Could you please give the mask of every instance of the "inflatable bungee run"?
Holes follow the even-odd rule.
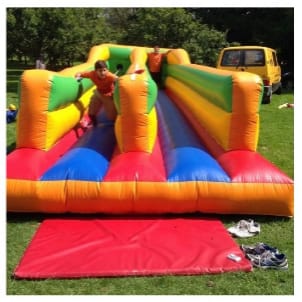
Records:
[[[13,212],[137,214],[190,213],[194,212],[224,214],[252,214],[282,216],[294,216],[294,182],[283,172],[256,152],[259,133],[259,113],[263,89],[262,80],[256,75],[245,72],[231,72],[190,63],[190,57],[184,49],[160,49],[165,53],[162,76],[162,86],[160,90],[151,78],[147,65],[147,54],[153,48],[108,44],[102,44],[91,48],[86,63],[56,72],[45,70],[25,70],[21,77],[19,109],[17,123],[16,149],[7,156],[7,211]],[[115,124],[106,122],[104,112],[100,111],[98,127],[84,128],[81,123],[87,114],[87,108],[95,87],[88,78],[78,82],[74,76],[78,71],[93,70],[95,61],[100,59],[107,62],[110,71],[115,72],[117,67],[122,65],[123,69],[115,86],[114,101],[118,114]]]

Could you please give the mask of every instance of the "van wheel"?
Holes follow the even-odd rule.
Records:
[[[293,90],[294,86],[294,84],[293,80],[288,80],[285,87],[286,89]]]
[[[269,96],[263,96],[262,103],[263,104],[270,104],[271,102],[271,95]]]
[[[282,92],[282,86],[280,85],[276,91],[275,93],[278,95],[280,95]]]

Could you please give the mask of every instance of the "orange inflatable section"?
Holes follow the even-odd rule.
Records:
[[[114,98],[118,113],[118,114],[115,124],[115,132],[120,152],[143,151],[150,153],[152,152],[154,146],[157,133],[157,120],[155,108],[155,104],[157,96],[157,86],[150,76],[145,64],[146,64],[147,57],[146,53],[143,49],[137,48],[132,51],[130,58],[132,63],[129,68],[126,75],[119,78],[116,89],[117,89]],[[134,95],[133,91],[137,91]]]

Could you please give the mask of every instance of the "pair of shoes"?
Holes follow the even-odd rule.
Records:
[[[288,262],[286,256],[283,254],[271,252],[270,250],[266,250],[266,251],[260,254],[246,254],[247,258],[251,261],[253,266],[259,268],[268,269],[287,270],[288,268]]]
[[[248,258],[252,263],[254,267],[262,268],[266,269],[267,268],[271,268],[275,269],[284,270],[288,269],[288,264],[287,259],[285,255],[279,252],[279,251],[276,247],[272,247],[267,244],[261,242],[254,245],[240,245],[241,250],[245,253],[246,258]]]
[[[279,254],[279,252],[277,248],[269,246],[270,245],[261,242],[254,245],[246,245],[242,244],[240,247],[243,252],[247,255],[247,254],[252,255],[260,255],[265,252],[268,251],[269,251],[272,253]]]
[[[250,237],[254,236],[260,233],[260,225],[251,219],[248,220],[240,220],[236,225],[229,228],[228,227],[228,232],[233,235],[237,237],[243,238]]]

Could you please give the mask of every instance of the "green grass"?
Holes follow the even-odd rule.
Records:
[[[285,103],[294,103],[294,97],[293,93],[285,92],[280,95],[273,95],[273,99],[271,104],[261,106],[260,117],[260,133],[258,147],[258,152],[268,159],[293,178],[294,176],[294,109],[288,108],[278,109],[278,106]]]
[[[294,295],[294,218],[259,216],[213,215],[221,220],[227,228],[242,219],[252,218],[261,224],[261,232],[256,238],[236,239],[237,243],[252,244],[259,242],[265,242],[276,247],[287,256],[289,263],[289,271],[279,271],[255,269],[249,273],[227,273],[215,275],[183,276],[132,277],[67,279],[61,280],[16,280],[12,277],[12,273],[23,254],[38,226],[45,218],[54,217],[63,217],[67,215],[36,214],[16,214],[8,213],[7,218],[7,295],[14,295]],[[278,109],[279,105],[286,102],[293,103],[293,92],[274,95],[271,105],[261,105],[260,126],[260,135],[258,149],[260,153],[291,177],[294,178],[294,161],[293,157],[294,143],[294,109]],[[18,105],[17,98],[17,85],[21,70],[17,68],[8,69],[8,78],[7,85],[8,89],[7,104],[12,103]],[[7,146],[8,152],[15,147],[15,123],[7,125]]]

